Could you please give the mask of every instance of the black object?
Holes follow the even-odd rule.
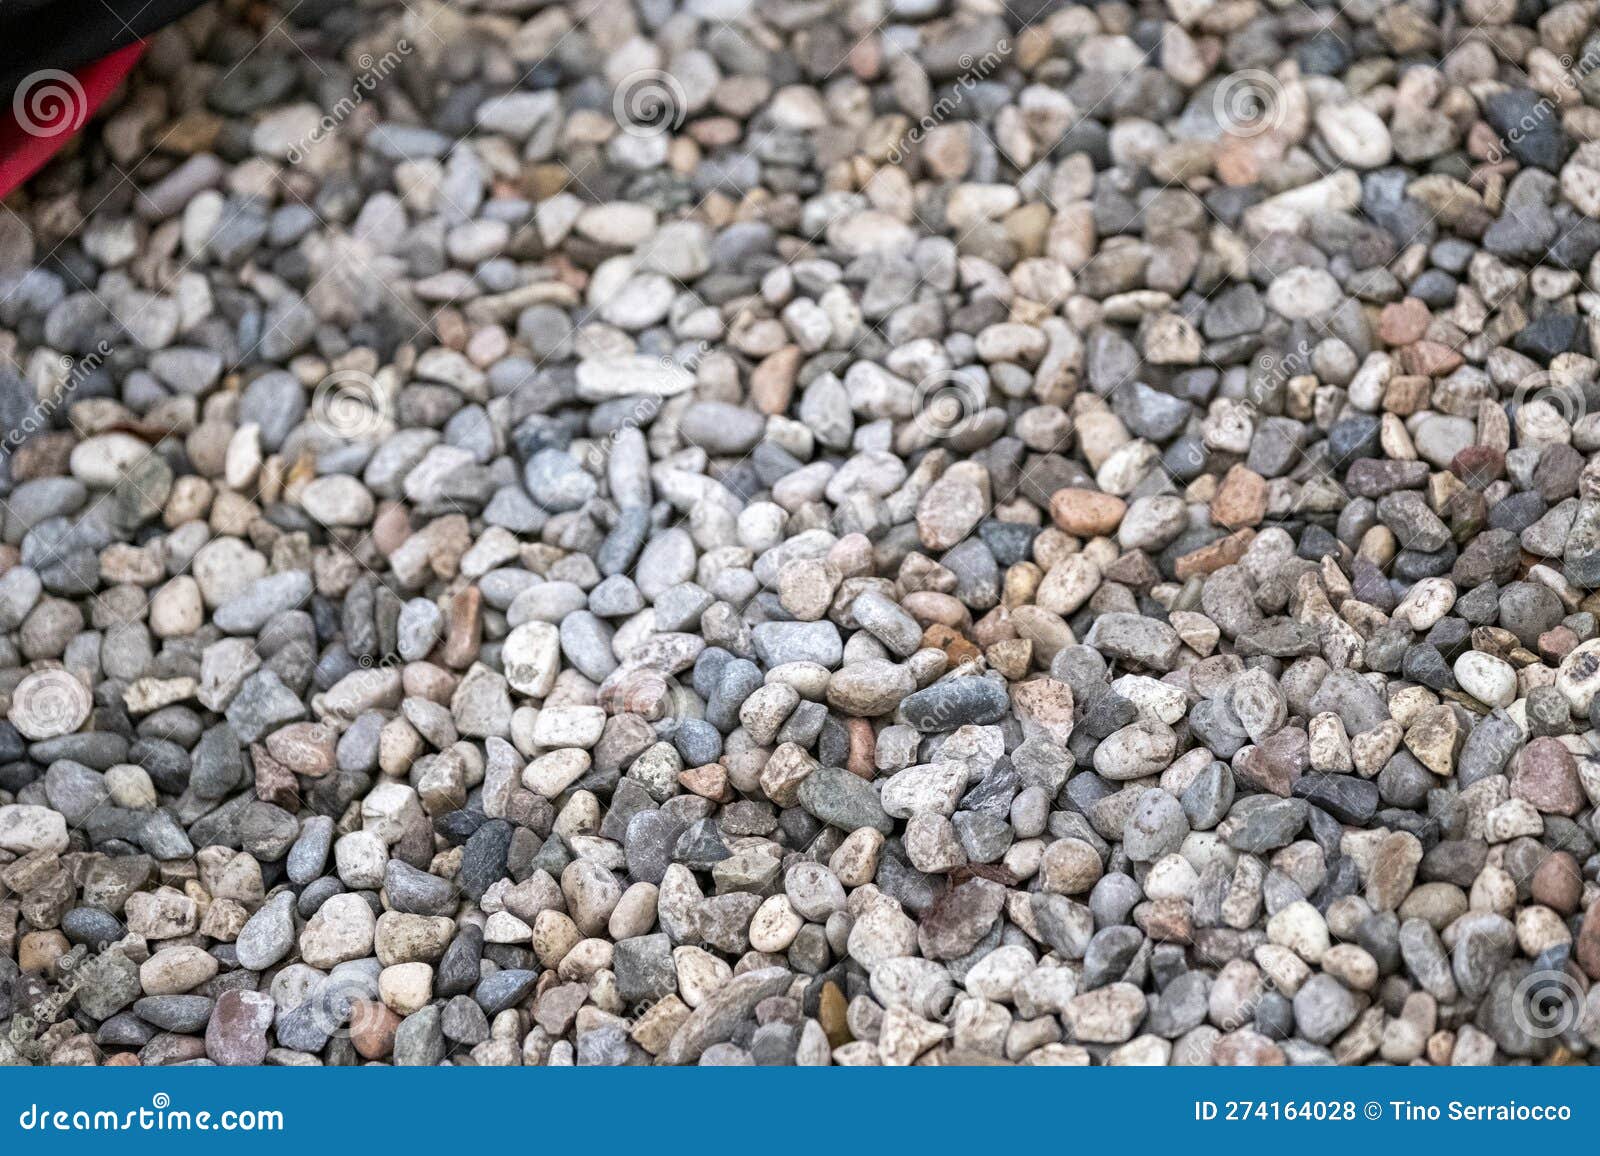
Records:
[[[74,71],[117,50],[146,37],[200,5],[201,0],[4,0],[0,9],[0,112],[9,113],[20,88],[34,74],[47,70]]]

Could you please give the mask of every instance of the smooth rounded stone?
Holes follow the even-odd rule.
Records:
[[[0,575],[0,624],[8,630],[14,630],[20,625],[37,604],[43,591],[43,583],[38,573],[28,566],[16,565],[7,570],[4,575]]]
[[[612,640],[613,632],[601,619],[588,611],[580,610],[566,616],[561,622],[559,634],[562,655],[581,673],[595,682],[601,682],[618,667],[618,663],[613,653]]]
[[[11,432],[0,600],[9,694],[0,733],[0,856],[18,929],[11,968],[72,993],[79,1034],[51,1035],[47,1058],[165,1063],[587,1064],[1504,1063],[1583,1057],[1585,1024],[1543,1033],[1529,1017],[1556,979],[1600,975],[1600,919],[1584,911],[1596,847],[1586,726],[1600,720],[1600,641],[1585,596],[1600,583],[1600,506],[1583,484],[1599,443],[1584,318],[1600,234],[1600,156],[1577,109],[1549,109],[1549,60],[1580,55],[1587,17],[1564,6],[1466,5],[1517,67],[1487,76],[1475,44],[1449,55],[1450,104],[1395,62],[1429,54],[1440,17],[1427,7],[1323,21],[1172,4],[1164,26],[1113,9],[1057,13],[1076,54],[1066,69],[1029,59],[972,84],[960,117],[923,129],[916,182],[882,141],[845,189],[826,144],[843,92],[794,82],[836,66],[831,12],[788,9],[759,42],[725,34],[740,5],[697,0],[681,29],[664,4],[508,93],[483,53],[407,62],[434,99],[325,139],[300,81],[342,52],[347,35],[265,43],[179,118],[183,43],[101,127],[106,149],[84,149],[0,225],[0,312],[19,370],[0,370],[0,412]],[[870,39],[852,58],[867,106],[916,118],[1029,21],[896,0],[893,68]],[[1282,57],[1299,118],[1245,147],[1212,96]],[[683,123],[660,135],[601,126],[616,80],[669,67]],[[171,130],[176,162],[143,178],[135,138]],[[410,296],[439,317],[420,338],[390,306]],[[742,213],[682,213],[710,192],[743,201]],[[114,160],[136,188],[91,206]],[[281,167],[295,196],[268,206],[264,182]],[[509,2],[524,39],[548,14]],[[220,12],[222,42],[244,35],[238,12]]]
[[[1453,670],[1456,681],[1464,691],[1491,708],[1509,707],[1518,695],[1515,671],[1508,663],[1493,656],[1470,650],[1456,659]]]
[[[1353,102],[1319,107],[1315,119],[1317,128],[1333,153],[1343,162],[1357,168],[1374,168],[1387,164],[1392,154],[1389,129],[1378,115],[1359,103]]]
[[[1158,722],[1138,722],[1111,733],[1094,749],[1093,762],[1096,772],[1107,779],[1118,781],[1140,778],[1160,771],[1170,763],[1176,748],[1176,736],[1170,728]]]
[[[1499,625],[1514,634],[1524,646],[1535,647],[1541,634],[1552,628],[1559,622],[1563,612],[1559,599],[1549,587],[1527,582],[1514,582],[1502,589],[1499,602]]]
[[[528,492],[540,507],[553,513],[575,510],[592,498],[597,488],[597,481],[570,455],[560,450],[546,449],[531,457],[524,468],[523,481]]]
[[[553,619],[558,621],[574,610],[582,608],[586,601],[589,611],[603,618],[622,617],[636,613],[647,604],[634,581],[625,575],[617,574],[606,578],[590,592],[585,599],[565,608]],[[698,613],[694,613],[691,619],[686,612],[680,611],[674,620],[676,624],[670,627],[662,626],[662,608],[658,599],[656,610],[657,625],[663,629],[680,629],[698,622]],[[702,611],[712,601],[708,596],[698,610]],[[582,592],[575,585],[571,589],[582,598]],[[688,588],[675,586],[674,591]]]
[[[320,906],[301,932],[299,938],[300,953],[305,962],[315,967],[327,968],[343,962],[360,958],[371,953],[376,919],[366,901],[358,895],[346,893],[332,896]]]
[[[311,596],[312,584],[308,573],[291,570],[257,579],[237,595],[218,606],[213,615],[213,622],[226,633],[246,635],[258,633],[272,619],[302,605]]]
[[[769,669],[794,662],[809,662],[831,669],[837,668],[843,660],[843,643],[837,627],[831,621],[815,622],[764,622],[754,627],[751,634],[757,655]]]
[[[886,834],[893,833],[893,824],[869,783],[841,768],[824,766],[813,771],[801,783],[798,798],[800,806],[821,821],[848,833],[863,828],[871,828]]]
[[[879,659],[869,659],[848,664],[832,674],[828,680],[827,699],[829,705],[847,715],[870,718],[889,714],[915,691],[916,683],[911,671],[903,665]]]
[[[210,1021],[215,1000],[204,995],[160,995],[143,997],[135,1001],[132,1009],[135,1015],[160,1030],[183,1034],[203,1033]]]
[[[1123,850],[1133,862],[1151,862],[1176,850],[1189,832],[1189,823],[1180,801],[1164,790],[1153,788],[1143,793],[1123,829]]]
[[[45,795],[51,807],[62,814],[71,826],[80,826],[99,808],[109,801],[110,795],[105,776],[74,761],[63,759],[51,764],[44,778]]]
[[[684,410],[678,422],[679,432],[686,442],[700,446],[710,454],[735,455],[748,453],[765,433],[766,422],[762,415],[742,407],[714,401],[698,401]]]
[[[1529,742],[1516,757],[1511,780],[1511,793],[1514,798],[1527,801],[1542,813],[1574,815],[1586,804],[1587,798],[1580,784],[1580,775],[1573,756],[1562,743],[1552,737],[1538,737]]]
[[[443,613],[435,602],[425,599],[418,598],[407,601],[402,608],[397,623],[397,649],[400,656],[408,661],[415,661],[425,658],[442,636],[445,623]]]
[[[16,855],[25,855],[31,852],[58,854],[65,852],[69,845],[66,819],[62,814],[43,806],[23,804],[0,805],[0,849]]]
[[[268,900],[246,921],[235,942],[235,952],[240,966],[252,970],[263,971],[284,959],[295,946],[296,929],[294,920],[295,896],[289,892],[281,892]]]
[[[333,820],[325,816],[310,816],[301,825],[300,832],[286,859],[286,871],[292,881],[302,884],[309,883],[320,875],[325,867],[333,843],[335,828]]]
[[[200,948],[189,945],[162,948],[138,967],[137,984],[146,994],[155,995],[184,994],[203,984],[218,972],[219,964],[214,957]]]
[[[1004,684],[982,677],[957,677],[943,680],[902,700],[899,713],[909,724],[924,733],[948,732],[969,724],[982,725],[996,722],[1004,716],[1011,703]]]
[[[98,947],[117,941],[126,933],[123,922],[109,912],[90,907],[76,907],[61,916],[60,929],[70,942]]]
[[[346,475],[334,474],[318,478],[307,484],[299,493],[300,504],[307,513],[322,525],[333,527],[360,526],[370,523],[375,507],[373,496],[360,481]]]

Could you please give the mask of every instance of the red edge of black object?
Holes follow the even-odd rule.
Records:
[[[33,74],[0,116],[0,198],[11,193],[38,170],[85,125],[95,111],[127,76],[146,49],[144,41],[137,41],[72,72],[49,70]]]

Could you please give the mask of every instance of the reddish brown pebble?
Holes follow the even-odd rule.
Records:
[[[396,1033],[402,1018],[380,1001],[356,999],[351,1001],[349,1028],[351,1041],[357,1052],[366,1059],[374,1060],[384,1058],[392,1052]]]
[[[1412,344],[1402,351],[1401,361],[1409,373],[1433,377],[1443,377],[1463,365],[1463,357],[1454,349],[1435,341],[1423,340]]]
[[[471,585],[456,593],[449,607],[447,632],[440,653],[442,660],[451,668],[459,670],[467,668],[476,658],[480,649],[482,626],[482,595],[478,586]]]
[[[875,759],[876,739],[871,719],[851,717],[844,720],[849,740],[846,768],[854,774],[870,781],[875,775]]]
[[[1524,799],[1543,813],[1575,816],[1587,803],[1574,757],[1557,738],[1541,737],[1532,740],[1517,756],[1515,770],[1511,779],[1511,792],[1514,797]]]
[[[1258,525],[1264,516],[1267,502],[1267,484],[1265,479],[1241,464],[1235,464],[1228,471],[1210,505],[1211,519],[1218,525],[1232,529]]]
[[[1450,465],[1451,472],[1470,487],[1480,490],[1503,475],[1504,467],[1504,454],[1494,447],[1478,445],[1465,448],[1456,454]]]
[[[952,666],[956,666],[977,659],[981,653],[978,647],[950,627],[936,623],[925,630],[921,647],[939,649],[945,652]]]
[[[1218,1066],[1286,1066],[1287,1060],[1282,1048],[1265,1036],[1248,1029],[1244,1029],[1221,1037],[1212,1048],[1210,1062]],[[1184,1046],[1181,1040],[1177,1046]]]
[[[1052,495],[1050,502],[1051,516],[1061,530],[1079,537],[1091,537],[1111,534],[1119,526],[1126,510],[1126,503],[1119,497],[1093,490],[1078,488],[1063,488]]]
[[[255,768],[256,796],[262,801],[274,804],[291,810],[299,805],[300,797],[298,784],[292,771],[272,757],[261,743],[257,743],[250,746],[252,762]]]
[[[678,775],[678,781],[684,788],[692,793],[714,801],[726,801],[732,798],[728,785],[726,769],[718,764],[709,764],[687,769]]]
[[[1590,978],[1600,980],[1600,901],[1589,908],[1584,917],[1574,944],[1574,957],[1578,964]]]
[[[1250,529],[1242,529],[1226,537],[1217,540],[1178,558],[1174,564],[1174,574],[1180,580],[1211,574],[1225,566],[1236,564],[1243,556],[1256,533]]]
[[[1541,658],[1552,665],[1558,665],[1581,641],[1572,629],[1563,624],[1541,634],[1538,639],[1538,648]]]
[[[1133,911],[1134,922],[1151,941],[1185,944],[1189,943],[1193,934],[1193,918],[1188,901],[1175,897],[1168,897],[1139,904]]]
[[[1422,339],[1433,317],[1426,303],[1415,297],[1407,297],[1400,301],[1387,304],[1380,312],[1378,326],[1380,340],[1391,346],[1409,345]]]
[[[1530,886],[1532,898],[1564,915],[1571,915],[1577,911],[1583,895],[1583,880],[1580,866],[1574,856],[1564,851],[1556,851],[1547,856],[1533,875]]]

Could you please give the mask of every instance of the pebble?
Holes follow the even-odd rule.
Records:
[[[1493,54],[1430,5],[1318,12],[1200,3],[1015,12],[897,0],[857,45],[828,6],[788,5],[753,38],[728,35],[739,4],[694,0],[686,24],[649,3],[511,85],[504,64],[541,56],[579,14],[562,2],[493,4],[491,51],[478,21],[436,21],[436,50],[405,61],[407,95],[329,133],[304,76],[347,72],[349,32],[266,41],[225,76],[262,14],[221,10],[170,43],[77,149],[43,169],[0,231],[7,462],[0,570],[0,880],[17,925],[4,964],[66,1007],[50,1062],[268,1064],[1573,1063],[1593,1040],[1526,1030],[1515,1003],[1530,975],[1600,975],[1590,737],[1600,717],[1600,507],[1585,479],[1600,440],[1587,411],[1600,160],[1583,107],[1561,105],[1549,62],[1581,55],[1589,17],[1579,7],[1468,3],[1462,27],[1492,30]],[[666,68],[684,101],[660,132],[618,131],[612,99],[629,75]],[[1246,136],[1212,97],[1258,71],[1282,99]],[[1004,56],[948,120],[947,98],[991,52]],[[170,164],[133,165],[142,136],[168,141]],[[396,13],[380,3],[357,22],[380,41]],[[82,945],[85,981],[67,980],[59,950]]]

